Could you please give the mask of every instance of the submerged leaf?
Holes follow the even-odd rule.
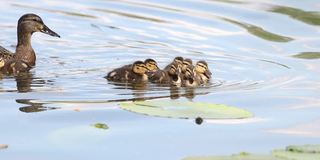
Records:
[[[153,116],[167,117],[174,118],[196,118],[200,117],[206,119],[233,119],[248,118],[253,116],[251,113],[245,110],[220,104],[190,102],[174,101],[146,101],[142,102],[137,102],[121,103],[121,108],[127,110],[138,113]]]
[[[109,129],[109,128],[106,124],[102,123],[98,123],[94,124],[94,127],[101,129]]]
[[[304,52],[294,55],[292,56],[296,58],[307,59],[319,59],[320,57],[320,52]]]

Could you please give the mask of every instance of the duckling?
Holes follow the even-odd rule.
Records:
[[[195,70],[193,66],[192,65],[188,65],[185,70],[185,75],[184,73],[181,79],[182,79],[182,86],[187,87],[195,87],[199,85],[200,83],[200,78],[196,76]]]
[[[40,32],[56,37],[60,37],[60,35],[59,35],[47,27],[39,16],[35,14],[26,14],[21,17],[18,21],[17,32],[18,36],[18,40],[15,53],[13,53],[0,46],[0,72],[8,74],[9,73],[16,73],[29,71],[31,68],[35,66],[36,56],[34,51],[31,45],[31,37],[34,32]]]
[[[150,71],[154,71],[159,70],[158,65],[157,67],[157,62],[153,59],[148,58],[148,59],[145,60],[144,63],[146,66],[149,72]],[[127,64],[129,65],[125,65],[120,68],[130,68],[128,69],[132,68],[132,65],[134,64]]]
[[[150,76],[149,80],[153,83],[164,84],[168,84],[172,86],[181,86],[180,70],[179,65],[178,63],[172,63],[169,68],[163,70],[159,70],[155,72],[151,75]]]
[[[144,62],[148,70],[148,71],[152,71],[153,72],[159,70],[159,68],[156,61],[153,59],[149,59],[151,58],[147,59],[144,61]]]
[[[210,71],[208,67],[208,64],[204,61],[202,60],[197,62],[195,68],[196,76],[199,80],[200,84],[207,84],[211,78],[212,73]]]
[[[185,59],[184,59],[182,64],[181,71],[182,74],[185,74],[186,70],[188,67],[189,66],[194,66],[192,64],[192,60],[188,58],[187,58]]]
[[[148,81],[148,76],[145,74],[147,70],[147,68],[143,61],[137,61],[133,63],[131,68],[130,68],[127,66],[126,66],[112,70],[114,71],[109,72],[107,76],[105,76],[106,79],[110,81],[122,82],[135,83],[143,83]]]
[[[177,56],[179,57],[175,57],[173,61],[164,68],[164,70],[169,70],[170,69],[172,64],[175,63],[179,64],[178,65],[178,68],[181,69],[182,68],[183,60],[184,60],[183,57]]]
[[[147,68],[148,69],[146,73],[149,79],[157,70],[158,72],[159,68],[156,61],[152,59],[146,59],[144,62]]]

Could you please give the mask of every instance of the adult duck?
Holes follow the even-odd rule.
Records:
[[[40,32],[56,37],[60,37],[59,35],[47,27],[39,16],[31,13],[32,14],[26,14],[21,17],[18,21],[17,32],[17,38],[18,40],[15,53],[13,53],[4,48],[0,46],[0,72],[7,74],[15,73],[16,74],[22,72],[26,72],[35,66],[36,56],[34,51],[31,45],[31,38],[32,34],[36,32]]]

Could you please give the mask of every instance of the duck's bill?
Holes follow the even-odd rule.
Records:
[[[41,32],[55,37],[59,37],[60,39],[60,35],[56,33],[49,28],[45,25],[44,25],[42,30],[41,31]]]

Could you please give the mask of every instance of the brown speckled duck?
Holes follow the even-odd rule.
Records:
[[[18,20],[17,33],[17,38],[18,40],[15,53],[13,53],[4,48],[0,46],[0,72],[7,74],[12,73],[28,72],[31,68],[35,66],[36,56],[34,51],[31,45],[31,37],[34,32],[40,32],[56,37],[60,37],[59,35],[47,27],[39,16],[35,14],[25,14]]]
[[[131,68],[127,65],[120,68],[115,69],[108,73],[108,74],[105,78],[110,81],[120,82],[135,83],[144,83],[148,81],[148,76],[145,74],[147,70],[147,68],[144,62],[140,61],[135,61],[131,66]]]

